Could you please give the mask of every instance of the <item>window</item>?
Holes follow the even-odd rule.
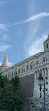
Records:
[[[43,73],[45,77],[45,69],[43,67]]]
[[[34,65],[34,61],[32,61],[30,65],[30,69],[32,70]]]
[[[22,73],[25,72],[25,65],[23,65],[22,68]]]
[[[47,59],[45,56],[43,59],[43,62],[48,60]]]
[[[48,44],[46,44],[46,48],[48,48]]]
[[[30,68],[32,71],[32,64],[30,64]]]
[[[40,61],[36,61],[36,64],[40,63],[38,62]]]
[[[18,73],[20,73],[20,67],[18,70]]]
[[[29,69],[29,65],[27,65],[27,72]]]
[[[17,76],[17,71],[15,71],[14,74],[14,76]]]
[[[13,70],[12,72],[12,78],[13,76]]]

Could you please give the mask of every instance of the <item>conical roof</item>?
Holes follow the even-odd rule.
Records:
[[[5,67],[9,67],[8,62],[7,53],[3,61],[2,66]]]

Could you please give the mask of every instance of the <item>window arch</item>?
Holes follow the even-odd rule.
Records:
[[[18,75],[20,72],[20,67],[18,70]]]
[[[43,59],[43,62],[47,61],[47,58],[45,56]]]
[[[36,64],[40,63],[38,62],[40,61],[36,61]]]
[[[13,70],[12,72],[12,78],[13,76]]]
[[[32,61],[30,65],[30,69],[32,70],[33,68],[34,62]]]
[[[46,48],[48,48],[48,44],[46,44]]]
[[[17,71],[15,71],[14,75],[17,76]]]
[[[45,70],[46,74],[46,77],[48,77],[48,70],[46,66]]]
[[[29,69],[29,65],[26,66],[28,72]]]
[[[45,69],[43,67],[43,74],[45,77]]]
[[[32,71],[32,64],[30,64],[30,68]]]
[[[42,73],[42,69],[40,69],[40,73]]]
[[[25,65],[23,65],[22,68],[22,73],[25,72]]]

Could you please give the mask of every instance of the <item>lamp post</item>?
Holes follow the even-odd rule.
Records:
[[[41,93],[43,82],[43,78],[41,73],[40,71],[38,79],[38,83],[40,87],[40,100],[42,96],[41,97]],[[42,106],[41,100],[40,103],[40,110]]]
[[[44,78],[44,111],[45,111],[45,76]]]
[[[40,87],[40,100],[41,98],[41,93],[42,85],[44,85],[44,111],[46,111],[45,106],[45,90],[47,90],[45,86],[45,79],[46,81],[47,77],[42,77],[42,75],[40,71],[38,79],[38,83]],[[48,82],[47,83],[48,85]]]

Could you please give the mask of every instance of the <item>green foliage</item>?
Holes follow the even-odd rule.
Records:
[[[4,84],[8,82],[8,78],[7,77],[0,74],[0,88],[2,88],[6,85]]]
[[[16,77],[11,80],[12,81],[6,82],[7,83],[3,86],[5,87],[0,88],[0,111],[23,111],[24,109],[24,100],[20,86],[20,82],[18,77]],[[5,80],[5,79],[4,78],[4,80]]]
[[[16,77],[11,79],[11,81],[15,87],[17,87],[21,84],[18,83],[20,83],[19,78],[17,75]]]

